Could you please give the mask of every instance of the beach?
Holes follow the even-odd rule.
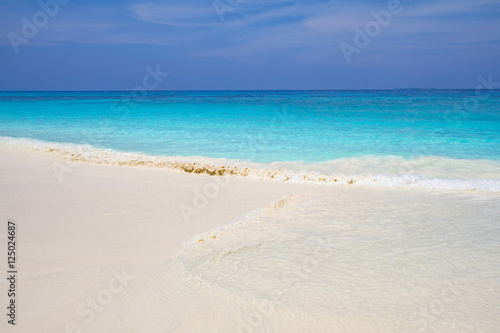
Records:
[[[229,176],[212,176],[165,168],[100,165],[86,162],[72,162],[52,154],[2,143],[0,168],[1,184],[1,220],[17,222],[17,322],[15,327],[1,321],[1,330],[8,332],[280,332],[364,332],[368,331],[387,332],[494,332],[498,326],[500,279],[498,218],[500,211],[500,196],[497,192],[434,190],[353,185],[327,186]],[[3,232],[2,247],[6,248],[6,228]],[[6,262],[6,251],[2,250],[2,262]],[[7,296],[2,294],[2,303],[7,304]],[[2,280],[1,290],[9,286]]]
[[[409,332],[496,332],[500,307],[500,237],[498,226],[500,211],[500,151],[498,91],[489,91],[480,97],[470,90],[427,90],[333,91],[155,91],[139,98],[126,91],[94,92],[0,92],[0,151],[2,250],[0,257],[7,275],[0,285],[6,315],[0,330],[27,332]]]
[[[97,1],[39,0],[35,1],[3,1],[0,15],[0,221],[0,333],[500,333],[500,49],[499,36],[500,0],[284,1]]]
[[[204,175],[192,175],[179,171],[113,167],[68,163],[62,159],[55,159],[47,154],[2,146],[1,155],[2,221],[13,219],[19,223],[18,231],[20,291],[19,310],[25,319],[15,328],[28,332],[43,324],[48,324],[45,332],[64,331],[64,319],[60,311],[66,308],[63,301],[68,295],[66,288],[81,295],[81,288],[95,288],[95,283],[101,282],[112,269],[107,267],[124,267],[132,271],[167,260],[182,249],[184,241],[196,235],[242,218],[246,213],[266,205],[270,202],[290,193],[302,193],[307,190],[306,186],[286,184],[266,184],[259,181],[232,179],[227,182],[214,182],[212,177]],[[52,274],[78,276],[83,272],[91,272],[88,280],[66,280],[66,285],[58,284],[57,289],[38,300],[33,298],[33,292],[40,293],[39,286],[26,290],[22,281],[46,277],[49,282]],[[193,199],[197,198],[195,188],[203,192],[205,186],[214,184],[220,188],[220,195],[210,201],[210,205],[185,219],[179,208],[180,204],[191,205],[194,210]],[[49,324],[39,311],[49,304],[53,316],[59,320]],[[57,165],[67,166],[66,172],[61,180],[57,177]],[[6,235],[3,230],[2,244],[6,249]],[[7,259],[3,250],[2,257],[4,264]],[[78,316],[74,310],[68,318]],[[2,322],[3,329],[9,328]],[[2,288],[7,285],[2,280]]]
[[[25,264],[22,275],[45,274],[62,269],[90,268],[98,266],[117,264],[133,264],[146,265],[156,263],[169,257],[182,250],[182,242],[193,236],[240,219],[247,213],[265,206],[285,195],[303,193],[311,188],[297,184],[271,183],[234,178],[216,182],[212,176],[188,174],[180,171],[119,167],[106,167],[89,164],[77,164],[54,158],[47,154],[2,146],[2,218],[19,220],[23,239],[22,251],[26,251]],[[204,198],[204,189],[207,185],[220,190],[205,208],[197,209],[193,202],[197,197]],[[191,208],[193,213],[187,207],[186,220],[179,207],[182,203]],[[60,180],[56,171],[60,165],[65,172]],[[90,255],[86,253],[93,250],[100,251]],[[36,240],[45,244],[30,244]],[[69,255],[73,260],[64,260]],[[39,239],[40,234],[44,234],[43,239]],[[131,249],[130,244],[138,246]],[[68,232],[74,236],[67,237]]]

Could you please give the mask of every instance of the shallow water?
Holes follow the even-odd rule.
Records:
[[[344,186],[324,189],[299,196],[288,196],[266,208],[248,214],[243,220],[192,238],[186,242],[184,250],[176,257],[143,270],[127,271],[133,277],[125,289],[90,320],[83,314],[77,317],[73,303],[66,312],[47,315],[53,318],[42,331],[64,327],[64,320],[75,320],[80,330],[92,332],[120,331],[129,332],[438,332],[496,332],[499,324],[500,298],[500,231],[498,227],[500,212],[499,194],[406,189],[360,188]],[[75,273],[61,273],[26,282],[42,284],[46,293],[58,288]],[[74,278],[82,277],[80,271]]]

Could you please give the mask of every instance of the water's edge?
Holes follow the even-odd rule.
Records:
[[[388,187],[399,187],[452,190],[473,190],[491,192],[500,192],[500,162],[484,160],[462,160],[431,156],[422,156],[411,160],[394,156],[382,157],[373,157],[345,159],[313,164],[277,162],[266,164],[226,159],[219,159],[196,156],[191,157],[173,156],[154,156],[141,153],[131,153],[93,147],[88,145],[65,144],[22,138],[0,137],[0,144],[47,153],[77,163],[89,163],[101,165],[160,168],[179,170],[187,173],[204,174],[214,176],[231,176],[256,179],[327,185],[376,185]],[[380,163],[380,167],[369,170],[370,164]],[[435,164],[439,164],[443,170],[436,171]],[[384,173],[376,173],[380,170],[384,170]]]

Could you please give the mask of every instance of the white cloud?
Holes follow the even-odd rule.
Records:
[[[200,7],[195,7],[187,5],[182,6],[178,5],[169,5],[147,2],[148,3],[135,4],[128,7],[129,10],[136,19],[151,23],[182,27],[202,27],[218,21],[218,19],[214,9],[206,6]]]

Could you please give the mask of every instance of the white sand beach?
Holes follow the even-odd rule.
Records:
[[[43,153],[20,150],[15,147],[1,146],[1,220],[13,219],[19,222],[20,262],[22,273],[24,277],[65,270],[93,268],[108,265],[147,265],[157,263],[170,257],[181,250],[183,242],[193,236],[240,219],[247,213],[265,206],[285,195],[303,193],[312,189],[308,186],[281,182],[267,182],[235,178],[212,177],[205,175],[189,174],[176,170],[101,166],[83,163],[78,165]],[[206,193],[214,193],[213,198],[206,197]]]
[[[191,174],[175,170],[138,167],[121,167],[69,162],[45,153],[2,144],[0,148],[0,259],[4,268],[7,261],[7,220],[16,220],[17,268],[16,327],[0,321],[1,332],[337,332],[495,332],[499,325],[500,296],[499,235],[500,197],[498,193],[381,188],[374,186],[327,186]],[[7,282],[2,278],[0,300],[5,313]]]

